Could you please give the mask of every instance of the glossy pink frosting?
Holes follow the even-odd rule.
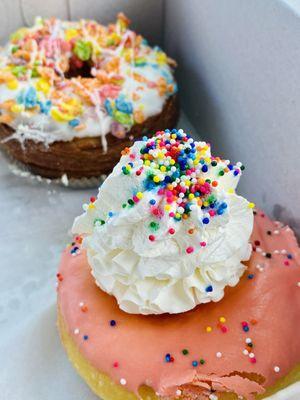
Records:
[[[300,342],[297,328],[300,316],[300,251],[293,233],[288,227],[283,227],[258,211],[255,217],[254,229],[251,240],[254,250],[246,272],[237,286],[228,290],[220,302],[201,305],[187,313],[172,315],[148,316],[128,314],[120,310],[114,298],[101,291],[94,282],[84,251],[73,252],[75,245],[64,250],[59,270],[58,301],[61,312],[73,339],[90,363],[118,383],[122,382],[130,390],[136,392],[142,384],[150,385],[161,396],[174,396],[179,389],[186,395],[198,393],[197,398],[208,398],[211,389],[219,391],[232,391],[251,400],[253,393],[262,393],[265,387],[271,385],[279,378],[285,375],[300,362]],[[266,379],[261,385],[239,374],[255,373]],[[246,339],[251,340],[253,347],[247,347]],[[189,354],[181,353],[186,348]],[[111,327],[112,319],[117,323]],[[197,367],[191,364],[197,360]]]

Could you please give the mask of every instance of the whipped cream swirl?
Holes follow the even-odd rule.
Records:
[[[76,218],[72,232],[84,235],[83,245],[87,250],[88,260],[97,284],[104,291],[115,296],[121,309],[129,313],[153,314],[186,312],[201,303],[221,300],[226,286],[236,286],[245,269],[244,261],[249,259],[251,251],[249,240],[253,226],[252,203],[234,193],[244,166],[240,163],[233,165],[227,160],[211,156],[209,144],[202,142],[196,142],[181,130],[161,131],[152,138],[137,142],[129,149],[125,149],[119,162],[100,188],[97,198],[84,205],[84,214]]]

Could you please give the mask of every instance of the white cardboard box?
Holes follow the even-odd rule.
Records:
[[[190,120],[182,119],[180,125],[212,143],[214,153],[245,163],[248,168],[241,180],[240,191],[271,215],[289,224],[300,231],[300,181],[298,169],[300,142],[300,27],[299,18],[300,0],[116,0],[112,3],[108,0],[0,0],[0,39],[3,43],[9,33],[25,23],[31,23],[35,15],[47,16],[56,15],[65,18],[91,17],[104,22],[114,19],[116,13],[122,9],[133,21],[133,26],[153,42],[163,45],[179,61],[178,74],[182,107]],[[28,181],[11,174],[5,161],[0,156],[0,274],[0,356],[2,368],[0,375],[0,399],[5,400],[90,400],[96,399],[68,362],[59,341],[55,326],[55,275],[61,252],[69,238],[67,232],[75,216],[81,212],[81,206],[96,190],[71,190]],[[292,397],[283,400],[299,400]]]

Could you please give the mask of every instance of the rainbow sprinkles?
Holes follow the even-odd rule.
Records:
[[[195,143],[193,139],[181,130],[172,129],[172,133],[168,130],[157,133],[154,139],[144,138],[145,144],[140,151],[140,158],[143,162],[143,166],[137,168],[133,161],[122,167],[122,172],[126,175],[134,172],[138,177],[145,169],[146,175],[144,186],[146,190],[157,190],[157,195],[165,197],[164,211],[172,218],[176,220],[187,219],[195,206],[200,206],[204,213],[202,220],[203,225],[209,224],[211,219],[226,212],[227,205],[226,201],[218,201],[215,188],[219,185],[218,179],[228,173],[234,178],[239,176],[245,167],[239,162],[235,165],[210,155],[210,145],[204,142]],[[155,206],[156,201],[154,198],[150,203],[152,207],[151,211],[155,216],[164,212]],[[133,196],[132,200],[128,199],[129,207],[140,200],[143,193],[139,192]],[[129,158],[136,159],[136,154],[129,154]],[[232,182],[232,192],[236,186],[235,182]],[[123,153],[131,152],[127,148]],[[255,207],[252,202],[249,207]],[[174,233],[171,227],[170,234]]]

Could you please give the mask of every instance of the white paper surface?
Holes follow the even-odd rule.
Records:
[[[0,400],[92,400],[97,399],[78,376],[68,360],[60,343],[56,328],[56,303],[55,277],[61,251],[70,239],[68,232],[74,217],[81,212],[81,204],[98,190],[75,190],[42,184],[12,175],[4,159],[0,156],[0,271],[0,358],[1,362],[0,383]]]

